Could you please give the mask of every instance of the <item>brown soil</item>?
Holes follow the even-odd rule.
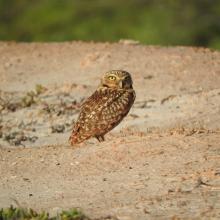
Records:
[[[180,47],[166,48],[145,46],[126,41],[114,44],[73,42],[69,43],[0,43],[0,192],[0,207],[7,207],[16,200],[20,205],[31,207],[37,210],[45,210],[55,213],[73,207],[80,207],[85,213],[93,218],[103,218],[110,216],[123,220],[168,219],[220,219],[220,53],[206,49]],[[99,143],[94,139],[89,140],[76,148],[70,147],[67,142],[72,125],[78,114],[80,103],[96,89],[101,74],[111,69],[124,69],[132,74],[137,97],[132,110],[120,125],[107,135],[105,143]]]

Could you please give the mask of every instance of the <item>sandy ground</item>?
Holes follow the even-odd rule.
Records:
[[[220,53],[206,49],[179,47],[167,48],[144,46],[127,41],[115,44],[74,42],[70,43],[0,43],[0,184],[0,207],[7,207],[16,200],[23,206],[31,207],[37,210],[47,210],[53,213],[73,207],[80,207],[90,218],[106,219],[110,215],[111,219],[130,220],[161,219],[220,219]],[[120,125],[107,135],[105,143],[99,143],[94,139],[89,140],[76,148],[70,147],[67,142],[73,124],[78,114],[80,103],[95,90],[102,73],[112,69],[124,69],[132,74],[137,97],[134,105],[129,114]]]

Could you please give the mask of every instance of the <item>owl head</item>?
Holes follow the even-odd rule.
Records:
[[[123,70],[112,70],[107,72],[103,75],[103,76],[101,80],[101,86],[104,87],[114,88],[123,89],[132,89],[132,79],[130,73],[127,72]]]

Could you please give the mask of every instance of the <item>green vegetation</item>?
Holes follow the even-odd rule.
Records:
[[[0,220],[89,220],[82,212],[76,209],[72,209],[68,211],[62,211],[61,213],[54,217],[50,217],[48,213],[46,212],[37,213],[37,212],[31,209],[20,208],[16,208],[12,206],[9,208],[1,209],[0,212]]]
[[[26,92],[28,93],[22,98],[21,102],[21,106],[24,107],[29,107],[33,104],[35,104],[38,100],[39,102],[39,100],[38,96],[45,91],[46,91],[46,88],[39,84],[38,83],[35,87],[35,91]]]
[[[0,40],[33,41],[65,41],[70,40],[117,41],[124,38],[137,40],[145,44],[174,45],[189,45],[202,46],[220,49],[220,0],[193,0],[189,1],[179,0],[113,0],[106,1],[102,0],[9,0],[0,0]]]

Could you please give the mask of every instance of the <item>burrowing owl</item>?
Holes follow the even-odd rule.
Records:
[[[101,80],[101,84],[93,94],[82,104],[80,113],[78,119],[75,124],[71,135],[69,139],[71,145],[83,142],[83,141],[92,137],[97,138],[99,142],[104,141],[104,135],[111,130],[121,122],[123,118],[127,115],[135,99],[135,92],[132,86],[132,80],[131,76],[128,72],[121,70],[113,70],[104,74]]]

